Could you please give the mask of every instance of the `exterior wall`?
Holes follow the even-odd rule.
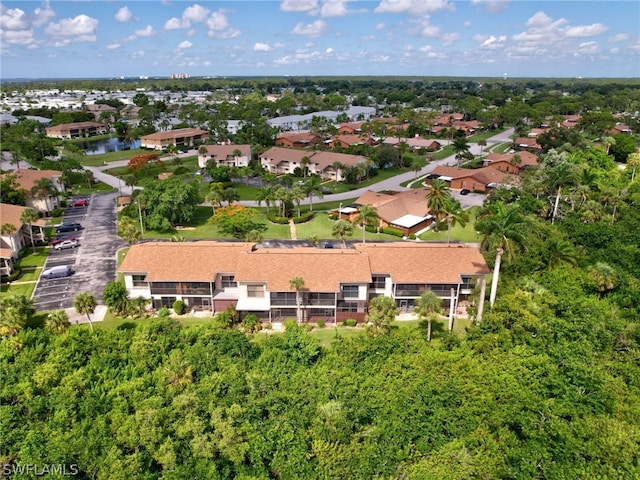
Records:
[[[65,124],[46,128],[46,136],[52,138],[57,138],[66,139],[86,137],[105,134],[108,133],[107,126],[103,124],[85,125],[80,124],[76,126],[72,124]]]

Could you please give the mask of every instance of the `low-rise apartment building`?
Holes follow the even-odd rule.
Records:
[[[208,161],[215,161],[216,166],[241,167],[248,166],[251,159],[251,145],[245,144],[227,144],[223,145],[204,145],[199,149],[198,162],[199,168],[206,168]]]
[[[322,248],[292,244],[279,248],[264,247],[260,244],[206,241],[190,242],[151,242],[132,245],[120,267],[130,297],[150,297],[154,308],[169,307],[179,298],[191,309],[221,312],[232,304],[242,316],[252,313],[264,321],[278,322],[290,318],[296,319],[300,307],[302,321],[312,322],[321,319],[327,322],[342,321],[349,318],[364,321],[370,299],[384,294],[394,299],[401,311],[411,311],[416,300],[424,292],[430,290],[442,298],[443,308],[453,311],[459,303],[467,301],[476,285],[483,284],[489,269],[477,246],[458,244],[437,244],[398,242],[356,244],[343,248]],[[296,276],[304,280],[304,288],[298,292],[289,284]]]
[[[190,147],[195,145],[195,143],[208,139],[209,135],[209,131],[192,128],[184,128],[168,131],[158,132],[141,137],[141,148],[148,148],[156,150],[163,150],[172,145],[179,147]]]
[[[108,127],[106,124],[97,122],[85,121],[87,122],[77,122],[66,124],[61,124],[45,128],[46,137],[66,139],[89,137],[108,133]]]

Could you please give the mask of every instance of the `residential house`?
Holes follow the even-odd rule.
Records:
[[[141,137],[141,148],[148,148],[156,150],[163,150],[172,145],[180,147],[192,147],[198,142],[208,139],[209,135],[209,131],[192,128],[183,128],[162,132],[158,132]]]
[[[46,136],[53,138],[69,139],[76,138],[89,137],[108,133],[108,127],[106,124],[97,122],[85,121],[87,122],[77,122],[66,124],[61,124],[45,128]]]
[[[537,152],[542,152],[542,146],[537,142],[536,138],[524,137],[517,137],[513,142],[513,148],[520,150],[525,150],[536,153]]]
[[[429,184],[435,179],[441,179],[448,183],[450,189],[467,189],[477,192],[486,192],[498,186],[509,186],[518,183],[517,179],[514,175],[499,171],[491,166],[475,169],[468,169],[445,166],[436,166],[432,172],[427,177],[426,183]]]
[[[329,147],[334,148],[348,148],[352,146],[365,145],[371,146],[375,144],[375,140],[371,137],[367,135],[359,134],[338,134],[340,135],[335,135],[330,139],[328,143]]]
[[[232,304],[243,318],[251,312],[264,321],[279,322],[289,318],[295,319],[300,308],[302,321],[314,322],[321,319],[327,322],[341,321],[349,318],[364,321],[369,302],[374,296],[385,295],[394,299],[401,310],[410,311],[422,292],[431,290],[442,299],[444,307],[452,311],[462,302],[466,302],[475,286],[484,284],[485,277],[490,271],[478,247],[469,245],[397,242],[356,244],[346,248],[329,249],[306,246],[287,245],[283,248],[266,248],[259,244],[204,241],[191,242],[150,242],[133,245],[127,253],[120,267],[130,297],[150,297],[154,308],[170,307],[177,298],[183,300],[188,308],[220,312]],[[296,277],[304,279],[304,288],[300,293],[290,287],[290,280]]]
[[[371,191],[367,191],[350,205],[344,208],[339,212],[341,217],[352,221],[358,216],[358,206],[369,205],[375,208],[379,221],[378,227],[391,227],[401,230],[405,236],[417,233],[426,228],[433,222],[434,218],[429,212],[426,196],[428,189],[410,189],[404,191],[383,193]]]
[[[3,226],[7,224],[12,225],[16,231],[13,233],[4,233],[0,234],[0,275],[10,275],[14,270],[14,263],[18,258],[19,252],[24,248],[31,245],[31,235],[35,244],[40,241],[45,241],[45,220],[40,220],[32,225],[23,224],[21,217],[23,211],[28,209],[29,207],[0,203],[0,222]]]
[[[273,147],[260,155],[260,161],[263,168],[267,171],[276,174],[293,174],[296,168],[304,168],[303,158],[308,158],[307,168],[309,173],[317,175],[324,179],[329,179],[339,181],[344,180],[342,169],[334,169],[333,165],[336,161],[345,166],[352,167],[359,163],[367,163],[368,159],[363,156],[338,153],[323,151],[310,151],[277,147]]]
[[[630,135],[632,134],[632,130],[631,129],[628,125],[621,123],[617,123],[614,127],[606,131],[607,135],[624,134]]]
[[[538,166],[538,159],[536,155],[527,151],[523,151],[515,153],[503,153],[491,152],[483,160],[483,166],[491,166],[499,171],[518,175],[524,170],[531,167]]]
[[[204,145],[199,148],[198,162],[199,168],[205,168],[210,160],[215,160],[216,166],[241,167],[248,166],[251,159],[252,153],[251,145],[245,144],[227,144],[223,145]],[[206,151],[202,153],[205,149]]]
[[[96,120],[99,120],[100,116],[104,113],[108,113],[112,119],[114,115],[118,113],[118,109],[107,104],[90,104],[86,106],[87,110],[93,114]]]
[[[18,169],[3,175],[10,175],[15,176],[16,182],[20,188],[24,189],[27,193],[27,206],[39,212],[47,214],[59,206],[59,195],[66,191],[62,179],[63,172],[55,170]],[[51,194],[46,195],[43,193],[33,192],[42,179],[48,179],[52,188]]]
[[[320,144],[322,140],[321,136],[317,134],[309,132],[299,133],[287,132],[278,136],[275,141],[275,145],[278,146],[288,148],[304,148],[313,147]]]
[[[347,123],[341,123],[338,128],[338,134],[343,135],[359,135],[362,131],[362,126],[364,122],[349,122]]]
[[[431,151],[435,151],[441,148],[441,143],[432,139],[425,139],[419,136],[408,138],[388,137],[383,140],[382,145],[390,145],[397,148],[402,143],[406,143],[409,148],[412,152],[416,152],[421,149],[431,152]]]

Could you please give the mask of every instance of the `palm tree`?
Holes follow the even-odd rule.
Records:
[[[286,205],[290,200],[290,193],[288,189],[282,186],[278,186],[274,192],[274,198],[278,201],[280,201],[281,215],[283,218],[286,214]]]
[[[442,308],[442,300],[433,291],[429,290],[421,294],[421,295],[417,300],[413,311],[419,315],[420,319],[427,319],[427,338],[429,342],[431,340],[432,326],[432,320],[436,319]]]
[[[434,179],[426,196],[429,209],[436,215],[436,219],[438,219],[440,214],[444,211],[447,203],[451,197],[450,188],[444,180],[438,179]]]
[[[517,205],[513,204],[506,207],[502,202],[497,202],[492,204],[488,211],[476,224],[476,230],[483,234],[482,247],[486,250],[496,248],[496,257],[490,297],[490,306],[493,306],[495,299],[502,257],[504,253],[510,263],[512,260],[517,249],[524,248],[524,244],[528,222],[520,213]]]
[[[633,182],[635,177],[637,167],[640,166],[640,153],[632,153],[628,155],[627,160],[627,166],[633,168],[632,173],[631,182]]]
[[[11,246],[13,251],[17,250],[14,241],[14,236],[17,231],[17,229],[15,225],[7,222],[7,223],[2,224],[0,228],[0,232],[2,235],[6,235],[10,237]]]
[[[310,211],[313,211],[313,194],[317,195],[319,199],[323,199],[323,193],[320,180],[317,176],[313,175],[306,180],[304,187],[305,193],[309,197],[310,201]]]
[[[308,165],[310,164],[310,160],[309,157],[305,156],[303,156],[300,162],[302,167],[303,173],[303,177],[306,178],[307,170]]]
[[[569,162],[564,154],[559,154],[551,149],[547,154],[545,161],[549,162],[544,167],[544,178],[546,186],[555,193],[555,199],[552,214],[552,225],[557,215],[559,203],[561,197],[562,187],[574,184],[579,177],[580,172],[577,165]]]
[[[86,315],[89,321],[91,330],[93,331],[93,325],[91,319],[90,314],[93,314],[97,305],[94,296],[86,292],[79,292],[75,297],[73,301],[73,306],[77,313]]]
[[[301,294],[301,292],[305,287],[305,282],[302,277],[296,276],[290,280],[290,288],[296,291],[296,297],[297,319],[298,323],[302,322]]]
[[[33,228],[32,226],[34,222],[38,220],[39,216],[33,209],[27,208],[21,211],[20,221],[24,224],[28,224],[29,228],[30,239],[33,253],[35,253],[35,244],[33,236]]]
[[[410,167],[415,173],[414,179],[417,179],[418,174],[421,169],[426,166],[426,160],[423,158],[419,157],[415,157],[411,160]]]
[[[362,242],[364,245],[365,242],[366,226],[375,224],[378,218],[377,209],[371,205],[366,204],[358,206],[358,215],[354,218],[353,223],[355,225],[360,225],[362,229]]]
[[[467,141],[466,137],[456,137],[453,143],[453,149],[457,163],[457,167],[460,168],[462,159],[466,157],[469,152],[469,145]]]
[[[263,201],[266,206],[268,215],[271,203],[274,199],[274,188],[270,186],[266,186],[259,189],[256,193],[255,200],[260,207]]]
[[[446,203],[443,211],[447,222],[447,244],[450,243],[451,228],[457,224],[464,228],[469,218],[469,213],[462,208],[460,202],[451,197]]]
[[[578,252],[573,243],[565,239],[553,239],[548,243],[549,253],[547,259],[547,269],[552,270],[562,264],[573,266],[577,265],[579,256]]]
[[[484,147],[487,146],[487,142],[485,139],[481,139],[477,141],[477,144],[481,147],[481,151],[480,153],[482,156],[484,149]]]
[[[300,207],[301,201],[305,198],[306,194],[302,186],[296,185],[290,190],[290,199],[295,203],[297,207],[298,217],[300,216]]]
[[[57,191],[52,181],[48,178],[43,177],[37,181],[35,185],[31,188],[31,194],[37,198],[45,201],[45,206],[48,212],[52,211],[49,205],[49,197],[55,194]]]
[[[339,173],[343,168],[344,170],[344,166],[341,162],[337,161],[334,161],[331,165],[335,173],[335,185],[337,185],[339,174]]]
[[[222,188],[220,184],[215,184],[216,186],[212,188],[205,198],[205,201],[211,204],[213,212],[213,215],[215,215],[215,206],[221,206],[223,199],[223,192]],[[210,184],[213,186],[214,184]]]
[[[353,232],[353,227],[351,223],[346,220],[337,220],[333,226],[332,231],[332,235],[341,239],[345,248],[346,246],[346,237],[352,236]]]
[[[615,287],[616,273],[613,267],[603,262],[598,262],[590,268],[589,271],[590,276],[596,283],[599,293],[599,297],[602,297],[606,292],[611,290]]]
[[[601,143],[604,148],[608,156],[610,148],[610,147],[614,145],[616,142],[615,138],[611,136],[606,136],[602,138]]]
[[[47,318],[45,322],[45,327],[49,330],[59,334],[64,333],[68,329],[70,325],[67,313],[63,310],[55,310],[48,314]]]

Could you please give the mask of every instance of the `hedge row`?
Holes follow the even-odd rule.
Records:
[[[292,217],[292,219],[295,224],[307,222],[311,220],[314,216],[314,212],[306,212],[299,216]],[[275,214],[270,212],[267,216],[268,220],[274,223],[283,224],[288,224],[290,219],[285,217],[279,216]]]

